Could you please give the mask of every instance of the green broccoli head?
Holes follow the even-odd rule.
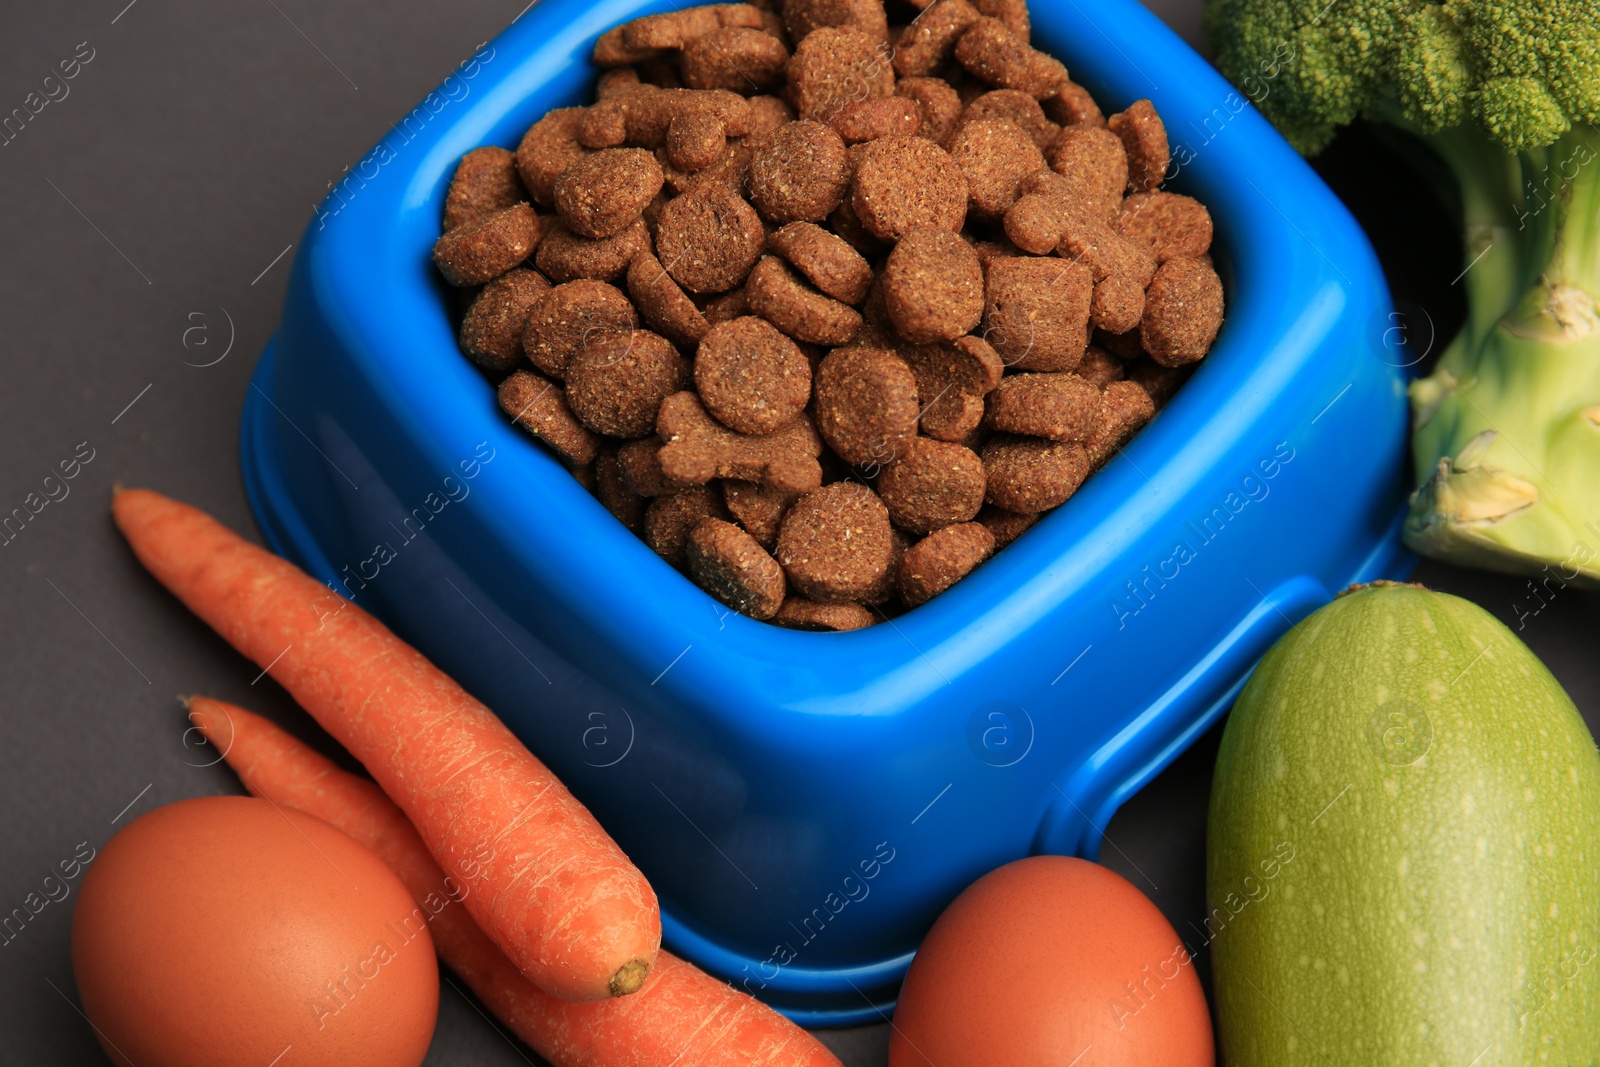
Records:
[[[1241,85],[1298,149],[1309,154],[1323,147],[1337,128],[1364,114],[1398,121],[1428,133],[1471,123],[1506,150],[1517,151],[1549,145],[1577,123],[1594,123],[1600,116],[1600,22],[1590,4],[1530,0],[1427,3],[1410,0],[1208,0],[1205,21],[1220,70]]]

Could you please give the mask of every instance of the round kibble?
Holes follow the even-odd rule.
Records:
[[[684,83],[691,89],[720,89],[743,93],[757,92],[774,88],[783,82],[789,54],[781,40],[761,30],[743,27],[723,27],[688,41],[684,47],[681,58]]]
[[[883,39],[850,27],[824,27],[812,31],[800,40],[788,65],[791,100],[801,118],[827,120],[838,109],[860,99],[893,95],[895,74]]]
[[[991,259],[986,272],[985,337],[1010,368],[1022,370],[1071,371],[1081,358],[1088,339],[1088,318],[1093,279],[1087,266],[1055,258],[1016,257]]]
[[[764,217],[778,225],[792,221],[822,221],[840,204],[850,184],[850,160],[843,139],[832,127],[820,122],[801,120],[779,127],[753,151],[750,167],[751,198]]]
[[[1067,79],[1065,67],[1056,59],[1032,48],[1001,21],[986,16],[978,19],[963,33],[954,50],[954,58],[978,80],[995,87],[1020,90],[1038,99],[1044,99],[1055,94],[1060,84]]]
[[[794,587],[803,597],[822,602],[860,600],[890,567],[894,547],[888,509],[870,489],[856,482],[838,482],[804,495],[791,507],[782,524],[777,543],[777,558]]]
[[[505,273],[526,259],[540,243],[541,225],[530,204],[520,203],[473,220],[445,233],[436,243],[433,250],[434,263],[450,284],[460,286],[483,284]]]
[[[557,210],[570,230],[582,236],[597,239],[613,236],[641,217],[644,209],[661,189],[664,181],[662,169],[651,152],[636,148],[613,148],[593,153],[571,163],[556,181],[554,191]]]
[[[922,115],[920,105],[914,100],[902,95],[862,99],[839,109],[831,116],[830,123],[847,144],[861,143],[885,136],[915,136],[922,127]]]
[[[784,600],[786,582],[783,567],[747,533],[736,525],[714,517],[706,517],[694,527],[684,544],[684,565],[690,576],[702,589],[733,610],[759,620],[769,619],[777,613]]]
[[[685,551],[691,532],[706,518],[725,518],[726,514],[718,487],[714,484],[692,486],[670,495],[658,497],[650,502],[645,512],[644,525],[646,543],[674,568],[683,569],[685,562]]]
[[[859,466],[880,468],[896,459],[907,441],[915,435],[919,413],[915,378],[903,359],[888,349],[856,346],[836,349],[823,359],[816,376],[815,406],[818,429],[826,443],[846,462]]]
[[[1046,117],[1039,103],[1033,96],[1015,89],[1001,89],[984,93],[967,106],[961,116],[963,122],[984,118],[996,118],[1011,121],[1026,132],[1041,153],[1050,149],[1061,134],[1061,127]]]
[[[640,251],[629,265],[627,276],[628,291],[645,323],[677,344],[690,346],[698,342],[711,326],[701,312],[649,251]]]
[[[1100,389],[1074,373],[1022,373],[1005,377],[988,398],[988,419],[996,430],[1066,442],[1080,441],[1089,434],[1099,416]]]
[[[548,206],[554,204],[554,183],[569,164],[588,153],[578,139],[578,131],[587,109],[580,107],[553,109],[532,125],[523,138],[516,152],[516,165],[523,184],[536,203]]]
[[[873,278],[871,267],[861,255],[840,237],[817,225],[807,222],[793,222],[770,234],[767,243],[769,250],[783,257],[823,293],[846,304],[857,305],[865,299]]]
[[[600,239],[590,239],[574,233],[558,220],[549,221],[549,231],[539,243],[535,261],[538,269],[557,284],[579,279],[611,281],[619,277],[637,253],[650,246],[650,235],[641,217],[613,236]]]
[[[742,283],[762,253],[766,238],[759,215],[744,199],[730,192],[708,191],[680,196],[666,203],[657,222],[656,253],[669,274],[690,293],[702,294],[726,292]]]
[[[947,152],[924,138],[891,136],[868,142],[858,150],[850,204],[867,231],[883,240],[897,240],[912,228],[923,226],[951,232],[959,231],[966,217],[968,191],[965,176]]]
[[[684,172],[694,173],[710,167],[722,157],[727,148],[727,140],[720,120],[710,111],[690,110],[675,116],[669,125],[664,146],[664,150],[671,165]]]
[[[1207,354],[1221,326],[1223,314],[1223,289],[1215,270],[1198,260],[1178,256],[1161,265],[1145,294],[1144,315],[1138,326],[1141,345],[1157,363],[1170,367],[1196,362]]]
[[[1168,138],[1164,124],[1149,100],[1141,99],[1108,120],[1107,129],[1121,139],[1126,152],[1128,163],[1128,189],[1132,192],[1146,192],[1156,188],[1165,178],[1170,160]]]
[[[687,363],[668,340],[646,330],[600,332],[588,337],[567,368],[567,400],[578,419],[589,429],[612,437],[644,438],[655,431],[658,410],[664,398],[684,388],[690,376]]]
[[[744,434],[770,434],[788,424],[804,409],[811,396],[811,366],[794,342],[762,318],[746,316],[712,327],[701,340],[694,363],[694,383],[706,408],[725,426]]]
[[[849,306],[808,287],[776,256],[764,256],[750,273],[746,290],[750,310],[768,321],[795,340],[816,344],[839,345],[849,340],[861,326],[861,315]]]
[[[977,454],[960,445],[919,437],[907,442],[896,460],[885,467],[875,486],[896,526],[913,534],[925,534],[945,526],[972,520],[984,502],[986,482],[985,469]]]
[[[951,138],[948,152],[964,175],[969,193],[969,211],[976,217],[990,219],[1001,217],[1017,200],[1022,179],[1046,166],[1044,157],[1027,132],[1014,122],[998,117],[979,117],[963,121]]]
[[[1083,445],[1001,434],[989,439],[980,452],[986,472],[986,502],[1019,514],[1034,514],[1054,508],[1069,499],[1082,483],[1089,470],[1088,456]]]
[[[1158,263],[1177,257],[1199,258],[1209,252],[1213,236],[1213,224],[1208,209],[1201,203],[1187,196],[1157,190],[1152,192],[1132,194],[1122,201],[1116,228],[1122,235],[1148,243]]]
[[[961,34],[981,17],[981,12],[966,0],[937,0],[927,5],[896,41],[893,64],[896,71],[904,78],[923,77],[932,74],[949,63]]]
[[[1050,168],[1066,181],[1060,186],[1084,211],[1111,219],[1115,219],[1129,176],[1129,159],[1122,140],[1109,130],[1090,126],[1073,126],[1064,128],[1050,155]]]
[[[798,630],[836,632],[855,630],[873,625],[877,620],[869,609],[852,602],[818,603],[802,597],[791,595],[785,599],[783,604],[771,620],[775,624]]]
[[[975,520],[989,530],[994,539],[996,552],[1012,543],[1038,521],[1040,515],[1034,514],[1024,515],[1007,511],[985,503]]]
[[[1145,300],[1145,289],[1137,277],[1127,273],[1111,274],[1095,284],[1091,300],[1090,319],[1093,326],[1111,333],[1125,332],[1139,325],[1143,316]]]
[[[815,30],[830,27],[851,27],[879,40],[887,37],[887,20],[881,0],[785,0],[781,5],[783,22],[792,40],[799,42]]]
[[[472,303],[463,317],[458,339],[462,351],[478,366],[493,374],[503,374],[513,369],[523,359],[523,335],[529,316],[551,287],[548,281],[536,271],[518,268],[510,271],[486,285]]]
[[[462,157],[446,196],[443,228],[447,231],[475,219],[512,206],[528,199],[516,172],[516,157],[513,152],[496,146],[485,146],[473,150]]]
[[[963,105],[958,93],[942,79],[926,77],[906,77],[896,83],[896,94],[916,101],[920,108],[922,119],[917,135],[942,145],[956,127],[963,110]]]
[[[558,380],[565,378],[569,362],[590,335],[611,330],[632,330],[640,324],[634,308],[623,293],[607,283],[591,280],[579,280],[562,284],[548,290],[530,311],[522,339],[523,348],[529,360],[543,373]]]
[[[984,525],[974,522],[965,522],[938,529],[907,550],[900,563],[897,584],[901,598],[908,607],[918,607],[965,577],[991,556],[994,550],[994,537]]]
[[[497,392],[499,406],[512,422],[545,444],[570,468],[590,463],[598,452],[600,440],[576,419],[569,406],[561,386],[533,372],[516,371],[502,382]]]
[[[953,339],[971,331],[982,318],[984,302],[984,276],[977,254],[967,242],[955,234],[927,228],[909,230],[891,252],[884,269],[883,284],[886,311],[896,330],[909,342],[924,343]]]

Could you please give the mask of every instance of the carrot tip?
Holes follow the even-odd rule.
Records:
[[[611,977],[609,987],[612,996],[617,997],[628,995],[637,992],[643,985],[650,969],[650,964],[643,960],[635,959],[626,964]]]

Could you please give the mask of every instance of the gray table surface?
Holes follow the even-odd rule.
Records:
[[[151,485],[206,508],[235,529],[254,531],[240,481],[235,438],[248,375],[277,318],[292,247],[326,187],[463,57],[520,13],[525,0],[407,0],[329,5],[300,0],[258,0],[226,5],[174,0],[91,0],[70,4],[8,4],[0,39],[0,115],[24,105],[30,93],[55,97],[0,149],[0,513],[21,505],[63,458],[93,454],[64,498],[50,502],[0,554],[0,911],[10,912],[80,840],[99,846],[138,813],[189,796],[239,791],[225,767],[198,768],[174,693],[200,691],[250,704],[311,738],[316,728],[271,683],[164,595],[141,573],[109,523],[106,506],[113,481]],[[1181,932],[1203,914],[1204,810],[1217,734],[1211,733],[1127,805],[1111,823],[1104,861],[1147,890]],[[41,1065],[105,1062],[77,1005],[68,952],[72,898],[48,906],[0,951],[0,1060]],[[1590,649],[1599,600],[1568,590],[1526,623],[1522,635],[1565,684],[1594,727],[1600,714],[1600,670]],[[429,1064],[517,1064],[538,1059],[491,1025],[472,1002],[445,986]],[[1515,626],[1522,582],[1424,564],[1420,579],[1477,600]],[[848,1065],[884,1064],[888,1027],[881,1024],[822,1034]],[[1164,0],[1155,8],[1191,40],[1198,36],[1198,3]],[[82,61],[72,81],[44,83],[62,59]]]

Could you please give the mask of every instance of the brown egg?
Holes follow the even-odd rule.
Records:
[[[890,1040],[889,1067],[1068,1067],[1213,1067],[1214,1045],[1207,1005],[1193,963],[1174,930],[1154,904],[1124,878],[1097,864],[1075,858],[1040,856],[1009,863],[972,884],[942,914],[921,945],[902,987]]]
[[[103,1047],[114,1063],[133,1067],[415,1067],[423,1061],[434,1029],[438,1000],[438,969],[425,917],[397,877],[369,850],[321,820],[253,798],[226,796],[184,800],[147,813],[124,828],[103,849],[84,879],[72,926],[72,955],[78,991]]]

